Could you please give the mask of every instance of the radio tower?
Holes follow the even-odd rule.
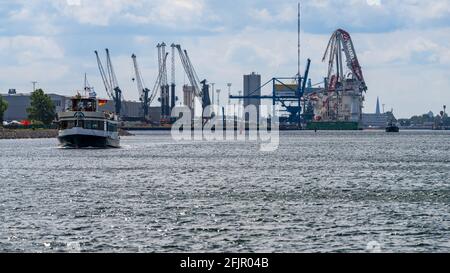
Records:
[[[298,6],[298,71],[297,76],[300,77],[300,70],[301,62],[300,64],[301,54],[301,43],[300,45],[301,37],[301,5],[299,1]]]

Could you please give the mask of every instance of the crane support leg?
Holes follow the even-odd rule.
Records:
[[[176,86],[173,82],[171,85],[171,111],[175,108],[176,102],[176,95],[175,88]]]

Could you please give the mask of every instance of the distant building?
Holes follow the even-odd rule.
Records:
[[[388,122],[389,116],[387,113],[381,113],[380,106],[379,98],[377,98],[376,108],[374,114],[370,113],[367,114],[365,113],[362,114],[362,124],[363,128],[372,128],[376,129],[385,128]]]
[[[377,128],[377,129],[381,128],[385,128],[388,122],[388,115],[386,114],[367,114],[363,113],[362,116],[362,124],[363,128]]]
[[[161,116],[162,112],[161,110],[161,106],[151,106],[149,110],[149,118],[151,122],[155,123],[159,123],[161,120]]]
[[[194,107],[194,103],[195,91],[193,86],[185,85],[183,87],[183,102],[185,106],[189,107],[189,109],[193,110],[195,106]]]
[[[27,110],[30,106],[30,100],[31,94],[16,93],[10,92],[7,94],[0,94],[8,103],[8,108],[4,115],[4,120],[9,121],[15,120],[19,121],[23,120],[28,119],[28,115]],[[139,119],[143,116],[142,109],[142,105],[140,102],[126,101],[122,103],[122,116],[133,119]],[[67,109],[69,102],[71,97],[54,94],[47,94],[51,99],[55,106],[57,112],[61,112]],[[113,112],[115,110],[113,101],[109,100],[105,106],[99,108],[100,110]],[[151,111],[151,116],[152,114],[156,117],[159,122],[160,119],[160,114],[158,115]]]
[[[8,103],[8,108],[4,115],[4,120],[10,121],[14,120],[18,121],[28,119],[28,115],[27,110],[31,105],[30,94],[21,94],[10,92],[7,94],[0,94]],[[46,94],[49,95],[56,108],[56,112],[62,112],[66,107],[66,103],[69,99],[67,97],[55,94]]]
[[[243,84],[244,94],[245,97],[252,96],[261,96],[261,75],[257,74],[253,72],[253,73],[244,76]],[[254,105],[257,109],[258,117],[259,119],[261,100],[260,98],[244,98],[244,108],[250,105]],[[249,118],[246,114],[245,120],[248,121]]]
[[[195,105],[194,101],[195,97],[195,91],[193,86],[185,85],[183,87],[183,100],[184,106],[187,106],[191,111],[191,119],[193,119],[195,114]]]

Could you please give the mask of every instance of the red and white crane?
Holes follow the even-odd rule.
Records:
[[[356,82],[357,86],[361,92],[367,91],[367,87],[364,78],[361,66],[360,66],[352,40],[349,33],[342,29],[337,29],[331,37],[322,60],[325,61],[328,57],[328,78],[329,82],[328,87],[328,91],[335,91],[338,84],[345,85],[347,79],[351,79]],[[351,71],[347,75],[344,71],[343,57],[342,52],[344,52],[346,60],[346,67]]]

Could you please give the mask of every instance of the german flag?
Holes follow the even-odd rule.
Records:
[[[105,106],[106,105],[108,101],[106,100],[100,100],[99,98],[98,102],[98,106],[101,107]]]

